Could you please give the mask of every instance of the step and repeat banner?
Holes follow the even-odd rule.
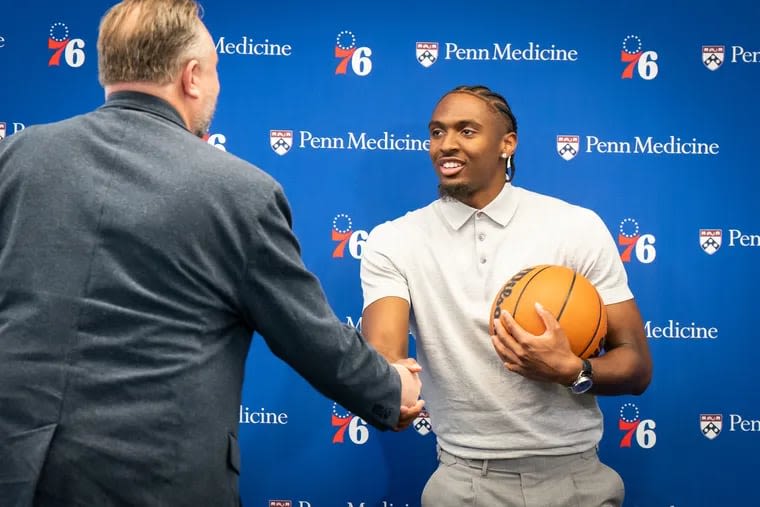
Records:
[[[370,229],[436,199],[436,180],[428,155],[427,121],[439,96],[458,84],[484,84],[507,97],[520,125],[515,184],[594,209],[613,233],[643,315],[654,362],[654,380],[643,396],[599,398],[606,420],[600,455],[624,477],[627,491],[626,506],[665,507],[760,505],[756,476],[760,467],[760,404],[758,362],[760,348],[755,291],[760,281],[760,209],[757,147],[760,142],[760,8],[755,1],[693,2],[412,2],[256,2],[207,0],[203,17],[216,42],[222,89],[208,142],[260,166],[280,181],[289,197],[306,264],[319,276],[335,312],[345,323],[361,328],[360,257]],[[245,507],[414,507],[435,464],[435,437],[427,414],[405,433],[381,432],[320,395],[271,354],[258,336],[252,346],[239,416],[242,453],[241,491]],[[0,5],[0,140],[31,125],[59,120],[98,107],[105,97],[97,82],[96,25],[111,2],[4,1]]]

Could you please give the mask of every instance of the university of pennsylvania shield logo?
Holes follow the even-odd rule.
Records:
[[[289,152],[292,146],[293,140],[293,130],[270,130],[270,145],[274,152],[281,156]]]
[[[424,436],[432,431],[432,426],[430,422],[430,418],[429,414],[426,410],[422,410],[418,417],[413,421],[413,427],[420,435]]]
[[[722,414],[700,414],[700,428],[702,435],[711,440],[716,438],[720,434],[722,427]]]
[[[721,45],[704,45],[702,48],[702,59],[703,63],[709,70],[714,71],[718,69],[724,62],[725,56],[725,46]]]
[[[6,126],[5,122],[0,122],[0,140],[2,140],[5,138],[6,134]]]
[[[722,229],[700,229],[699,234],[699,240],[702,250],[709,255],[711,255],[718,251],[722,242]]]
[[[438,57],[439,44],[436,42],[416,42],[416,56],[417,60],[423,67],[427,68],[433,65],[437,61]]]
[[[564,160],[568,161],[574,158],[577,154],[580,148],[580,136],[576,135],[558,135],[556,147],[558,153]]]

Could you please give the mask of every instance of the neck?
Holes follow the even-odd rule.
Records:
[[[155,96],[166,101],[175,108],[180,115],[186,127],[190,129],[189,113],[185,107],[177,88],[176,84],[172,82],[164,85],[148,82],[122,82],[106,85],[104,88],[106,98],[115,92],[128,91],[132,91],[139,92]]]

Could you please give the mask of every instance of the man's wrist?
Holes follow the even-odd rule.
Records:
[[[572,365],[567,371],[563,377],[561,383],[567,387],[570,387],[577,379],[580,372],[582,372],[584,364],[582,359],[576,356],[571,363]]]

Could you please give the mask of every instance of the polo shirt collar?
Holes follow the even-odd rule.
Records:
[[[507,181],[503,188],[493,201],[480,210],[471,207],[457,200],[448,200],[438,199],[437,204],[444,218],[453,229],[458,230],[479,210],[493,221],[503,227],[507,225],[517,209],[517,199],[518,195],[513,186]]]

